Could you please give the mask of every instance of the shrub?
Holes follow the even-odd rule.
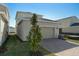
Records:
[[[37,54],[39,51],[39,44],[41,40],[41,36],[42,38],[39,25],[37,25],[37,15],[35,14],[34,13],[31,19],[31,26],[32,24],[30,31],[29,30],[29,35],[27,37],[28,41],[28,45],[29,51],[32,55],[37,55]]]

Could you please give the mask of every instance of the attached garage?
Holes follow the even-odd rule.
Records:
[[[55,29],[51,27],[42,27],[41,30],[42,35],[43,39],[52,38],[54,38],[55,34]]]
[[[30,21],[30,20],[33,14],[31,13],[26,13],[28,12],[24,13],[26,12],[17,12],[16,17],[16,24],[17,34],[23,41],[27,41],[29,40],[25,38],[28,36],[31,26]],[[58,38],[59,32],[58,25],[59,23],[55,21],[53,21],[49,19],[46,19],[39,16],[41,15],[38,15],[38,21],[37,26],[38,24],[41,30],[42,38],[43,39],[54,38]],[[24,15],[24,16],[23,17],[23,15]]]

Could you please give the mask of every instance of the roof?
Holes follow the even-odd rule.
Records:
[[[54,21],[49,19],[44,18],[42,18],[42,20],[49,21]]]
[[[68,17],[57,20],[58,21],[66,20],[70,18],[79,19],[75,16],[72,16]]]
[[[30,12],[21,11],[17,11],[16,14],[15,20],[16,19],[18,14],[21,13],[23,13],[26,14],[24,13],[28,14],[33,15],[34,13]],[[35,13],[36,15],[39,16],[44,16],[36,13]]]

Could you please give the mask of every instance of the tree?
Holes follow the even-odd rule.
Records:
[[[32,24],[30,31],[29,30],[29,35],[27,36],[28,42],[29,51],[33,54],[31,55],[36,55],[39,50],[39,46],[42,36],[41,34],[39,25],[37,25],[37,15],[35,14],[34,13],[31,19],[31,26]]]

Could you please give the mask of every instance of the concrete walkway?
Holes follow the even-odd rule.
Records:
[[[42,46],[49,51],[55,53],[55,55],[62,56],[79,56],[79,45],[73,44],[60,39],[44,39],[41,43]]]

